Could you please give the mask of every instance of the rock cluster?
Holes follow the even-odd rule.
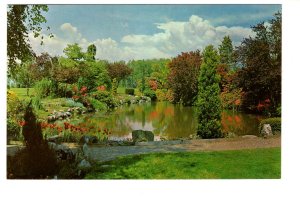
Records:
[[[134,104],[141,104],[151,102],[151,98],[146,96],[132,96],[132,97],[127,99],[123,99],[119,100],[118,104],[121,105],[122,105],[129,104],[127,105]]]
[[[49,122],[53,122],[57,120],[61,120],[64,119],[69,118],[75,113],[80,114],[84,114],[86,112],[83,108],[77,107],[73,107],[75,108],[68,108],[67,111],[59,110],[61,111],[55,111],[55,110],[48,116],[47,121]]]

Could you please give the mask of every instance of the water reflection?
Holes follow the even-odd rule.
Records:
[[[153,131],[156,137],[155,138],[163,137],[169,139],[184,138],[196,134],[197,122],[195,112],[195,108],[191,107],[184,107],[180,105],[176,105],[166,102],[156,102],[158,103],[153,103],[138,105],[123,106],[118,108],[114,111],[103,115],[99,114],[88,116],[89,120],[96,121],[101,128],[108,128],[112,131],[111,139],[120,139],[131,138],[131,131],[139,129]],[[257,130],[258,124],[261,119],[261,116],[242,114],[244,113],[234,113],[230,111],[224,111],[222,114],[222,129],[227,132],[232,132],[238,135],[252,134],[256,135],[258,131]]]

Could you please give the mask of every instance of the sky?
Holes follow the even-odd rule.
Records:
[[[212,44],[218,47],[225,35],[229,35],[233,41],[233,45],[239,45],[242,39],[254,35],[250,27],[260,22],[267,21],[272,18],[273,14],[281,9],[281,5],[231,5],[226,5],[49,5],[49,11],[44,13],[47,20],[45,27],[49,26],[55,38],[46,37],[48,32],[43,32],[44,40],[44,45],[40,46],[40,38],[34,38],[32,33],[29,33],[30,43],[36,53],[48,52],[51,56],[62,56],[64,48],[69,44],[77,43],[86,51],[87,46],[93,43],[97,48],[96,58],[111,61],[139,59],[166,58],[174,57],[182,52],[198,50],[204,49],[207,45]]]

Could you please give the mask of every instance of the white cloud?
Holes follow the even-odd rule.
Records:
[[[234,45],[238,45],[243,38],[253,35],[253,33],[250,28],[238,27],[214,26],[207,20],[193,14],[186,22],[172,21],[156,24],[157,29],[161,30],[161,32],[150,35],[125,35],[119,43],[111,38],[100,38],[93,41],[89,41],[81,35],[78,29],[69,23],[65,23],[60,26],[60,30],[62,31],[62,35],[57,35],[53,38],[50,38],[44,35],[44,46],[39,46],[40,40],[36,38],[33,38],[33,34],[30,34],[30,40],[33,48],[38,54],[46,50],[51,55],[63,55],[63,50],[68,44],[77,43],[85,50],[89,44],[94,43],[97,48],[97,53],[96,57],[100,59],[106,59],[112,61],[120,60],[141,59],[155,58],[172,57],[182,52],[201,49],[210,44],[218,46],[225,35],[230,35]]]

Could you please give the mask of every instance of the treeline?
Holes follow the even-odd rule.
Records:
[[[68,96],[69,92],[74,85],[80,89],[85,86],[90,91],[96,91],[98,87],[103,86],[109,91],[114,90],[114,94],[117,87],[136,88],[139,93],[151,97],[151,99],[160,101],[167,100],[173,103],[180,103],[188,106],[195,105],[199,91],[199,79],[202,63],[204,62],[203,53],[199,50],[188,52],[183,52],[179,55],[171,59],[132,60],[127,63],[123,61],[110,63],[106,61],[95,59],[97,49],[93,44],[88,47],[86,52],[83,52],[81,47],[77,44],[69,44],[64,50],[65,57],[52,57],[45,53],[20,64],[10,70],[10,79],[19,87],[31,87],[46,79],[49,80],[56,85],[56,92],[50,91],[45,95]],[[268,115],[281,115],[281,13],[277,12],[274,16],[267,24],[263,22],[251,27],[256,36],[244,38],[239,46],[233,47],[230,36],[225,36],[220,45],[216,48],[217,52],[217,63],[216,70],[219,77],[220,96],[223,109],[241,109],[248,112],[262,113]]]

